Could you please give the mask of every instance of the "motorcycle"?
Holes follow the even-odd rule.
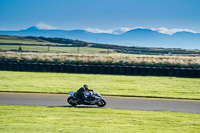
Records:
[[[83,100],[77,99],[76,96],[76,92],[72,91],[69,92],[70,97],[67,98],[67,102],[71,105],[74,106],[83,104],[84,105],[96,105],[100,107],[104,107],[106,104],[105,100],[103,99],[102,99],[101,95],[97,92],[93,90],[93,93],[87,92],[85,95],[85,99]]]

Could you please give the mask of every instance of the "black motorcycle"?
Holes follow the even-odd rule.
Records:
[[[104,107],[106,104],[105,100],[104,100],[98,92],[94,91],[92,92],[94,93],[87,92],[85,95],[86,99],[85,97],[85,100],[81,100],[76,98],[76,92],[72,91],[69,92],[70,97],[67,98],[67,102],[71,105],[74,106],[83,104],[84,105],[96,105],[100,107]]]

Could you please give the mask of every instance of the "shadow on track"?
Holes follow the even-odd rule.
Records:
[[[77,106],[65,105],[63,106],[48,106],[51,107],[61,107],[74,108],[100,108],[102,107],[94,106],[87,106],[81,105]]]

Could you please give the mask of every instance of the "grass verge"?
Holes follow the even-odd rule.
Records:
[[[19,132],[21,133],[26,132],[38,132],[36,133],[45,132],[69,132],[73,133],[86,132],[99,132],[104,133],[111,132],[115,133],[118,132],[122,132],[126,133],[131,132],[146,132],[151,133],[160,132],[175,133],[179,132],[184,133],[200,133],[200,114],[179,113],[167,112],[138,111],[128,110],[101,109],[74,108],[54,107],[25,106],[14,106],[0,105],[1,108],[0,113],[0,133]]]
[[[80,48],[76,47],[52,47],[52,46],[48,48],[48,47],[49,46],[34,46],[22,45],[21,47],[23,51],[33,51],[44,52],[48,52],[48,50],[49,48],[49,52],[54,53],[60,52],[63,53],[61,52],[72,53],[77,53],[79,52],[81,54],[89,54],[102,53],[106,53],[107,51],[107,49],[98,48],[86,47],[78,47]],[[17,45],[0,45],[0,49],[3,50],[18,50],[19,46]],[[112,51],[114,50],[110,50],[110,52]]]
[[[89,85],[89,88],[97,91],[104,95],[110,95],[133,96],[156,97],[171,98],[175,98],[196,99],[200,99],[200,82],[199,78],[185,78],[167,77],[145,76],[133,76],[111,75],[106,75],[84,74],[79,74],[57,73],[50,73],[28,72],[18,72],[4,71],[0,71],[0,91],[5,91],[28,92],[36,92],[59,93],[67,93],[70,91],[75,91],[79,89],[83,84]]]

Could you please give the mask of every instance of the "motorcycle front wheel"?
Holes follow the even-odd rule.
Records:
[[[68,97],[67,101],[70,105],[75,106],[77,105],[77,102],[76,102],[74,97],[70,96],[71,97]]]
[[[97,102],[97,106],[102,107],[104,107],[106,104],[105,100],[101,99],[103,100]]]

